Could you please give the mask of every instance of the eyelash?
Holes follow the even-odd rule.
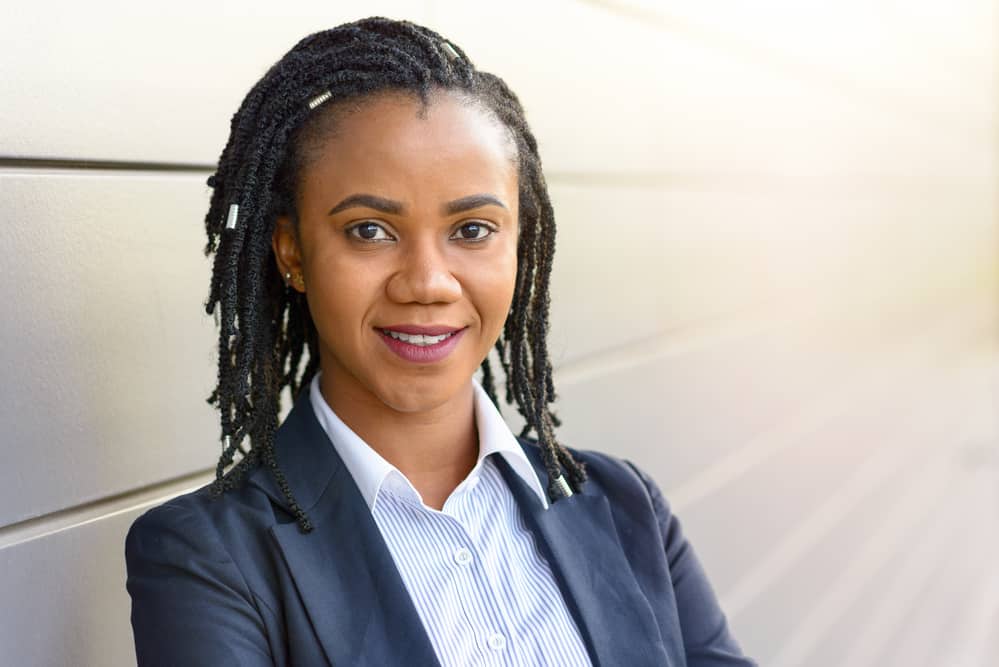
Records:
[[[388,235],[387,231],[381,224],[371,221],[363,221],[344,229],[345,234],[353,240],[363,243],[376,243],[385,241],[390,239],[367,239],[360,237],[353,233],[353,231],[366,226],[375,226],[381,229],[384,233]],[[469,225],[475,225],[489,231],[489,234],[477,239],[458,238],[456,240],[472,244],[482,243],[487,240],[498,231],[492,226],[480,221],[468,221],[458,227],[458,231]]]

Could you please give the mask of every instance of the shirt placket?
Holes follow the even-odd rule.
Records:
[[[519,653],[513,625],[504,610],[503,596],[490,579],[484,556],[490,549],[490,545],[482,544],[478,538],[483,535],[481,523],[484,517],[480,484],[475,484],[463,492],[447,510],[457,535],[463,544],[456,552],[455,563],[461,567],[468,583],[469,604],[478,608],[478,618],[483,619],[479,626],[478,642],[482,649],[483,659],[487,664],[504,665],[515,665],[524,664]]]

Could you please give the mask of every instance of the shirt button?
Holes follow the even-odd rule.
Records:
[[[506,646],[506,639],[503,635],[498,633],[495,633],[489,636],[488,641],[489,646],[494,650],[499,651],[503,650]]]
[[[470,564],[473,559],[472,554],[469,549],[463,547],[456,550],[454,556],[455,562],[462,566]]]

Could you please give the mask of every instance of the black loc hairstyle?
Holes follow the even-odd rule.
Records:
[[[535,430],[549,477],[549,495],[553,502],[564,496],[563,467],[571,489],[580,490],[587,472],[553,436],[560,422],[547,406],[556,399],[547,347],[549,284],[555,241],[555,223],[535,139],[528,126],[519,100],[499,77],[476,69],[463,51],[432,30],[407,21],[371,17],[309,35],[296,44],[253,86],[232,118],[229,137],[214,174],[207,179],[213,191],[205,222],[208,239],[205,255],[215,253],[209,298],[204,306],[219,325],[218,385],[207,400],[221,411],[222,450],[211,492],[213,499],[238,485],[247,472],[262,462],[270,468],[304,532],[312,531],[312,524],[296,501],[277,463],[273,446],[283,387],[288,386],[293,399],[306,388],[319,367],[317,335],[304,294],[286,287],[278,271],[271,244],[276,217],[287,214],[297,227],[296,192],[309,148],[332,125],[332,112],[342,101],[352,105],[378,90],[417,93],[425,107],[436,90],[452,91],[492,112],[506,126],[518,149],[519,234],[515,293],[504,328],[495,345],[506,376],[506,403],[515,402],[526,422],[521,438]],[[488,357],[482,362],[482,384],[493,403],[499,407]],[[237,450],[243,458],[224,475],[225,468],[232,464]],[[306,346],[309,356],[300,373]],[[240,443],[249,437],[248,452]]]

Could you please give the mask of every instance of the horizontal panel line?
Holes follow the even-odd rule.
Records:
[[[0,527],[0,551],[22,543],[123,513],[133,511],[159,504],[177,495],[200,488],[214,479],[215,468],[206,469],[72,507],[48,513],[5,526]]]
[[[890,651],[893,641],[912,621],[913,610],[927,602],[934,580],[947,580],[947,589],[953,589],[955,568],[954,555],[976,548],[981,535],[978,531],[968,530],[966,522],[953,521],[953,511],[963,512],[968,508],[982,509],[988,507],[981,497],[982,485],[976,480],[964,480],[963,485],[974,482],[976,493],[955,510],[939,512],[935,522],[924,521],[919,534],[932,538],[918,540],[897,556],[892,564],[893,571],[878,579],[878,592],[873,606],[868,608],[866,620],[859,633],[852,633],[850,650],[842,664],[858,667],[869,667],[882,664],[886,651]],[[952,648],[940,655],[958,655],[962,648],[975,646],[965,638],[958,637],[951,642]],[[954,661],[954,665],[974,665],[987,664],[983,661],[966,662]],[[972,595],[957,596],[957,600],[971,600]],[[940,611],[940,599],[934,595],[936,610]],[[942,614],[938,618],[953,617],[952,613]],[[986,571],[976,567],[981,574]],[[974,580],[970,584],[977,587]]]
[[[775,667],[791,667],[808,663],[815,648],[856,601],[874,585],[876,576],[892,559],[909,548],[915,539],[925,539],[927,517],[936,518],[936,511],[945,514],[944,508],[965,506],[962,501],[970,494],[967,487],[961,488],[954,468],[930,466],[926,473],[915,479],[906,489],[903,495],[896,498],[889,510],[889,518],[878,532],[862,544],[844,554],[845,558],[836,572],[830,574],[829,584],[819,599],[811,601],[795,628],[790,628],[785,642],[771,662]]]
[[[807,436],[833,420],[851,411],[858,403],[861,392],[872,397],[883,396],[885,391],[895,391],[899,381],[915,381],[924,373],[938,371],[947,361],[946,357],[925,359],[913,367],[912,356],[930,346],[958,320],[941,317],[939,322],[932,327],[905,339],[894,339],[890,347],[872,348],[861,369],[843,376],[826,391],[812,399],[801,408],[769,429],[755,434],[743,445],[692,475],[684,482],[666,491],[675,512],[679,512],[709,497],[785,450],[807,441]],[[965,311],[956,306],[951,312],[954,318],[960,317]]]
[[[788,326],[801,326],[806,328],[802,335],[810,331],[819,332],[829,324],[828,318],[834,315],[801,313],[795,302],[775,298],[748,302],[698,318],[682,322],[668,329],[656,331],[637,339],[629,339],[612,346],[602,347],[568,359],[553,357],[553,373],[558,386],[568,386],[596,379],[602,376],[657,362],[669,358]],[[975,297],[955,295],[946,306],[953,317],[981,317],[981,305]],[[939,321],[939,303],[934,303],[932,311],[925,311],[923,321]],[[900,322],[898,330],[892,330],[892,335],[897,334],[909,340],[911,330]],[[853,307],[852,314],[859,318],[868,314]],[[870,309],[881,309],[881,302],[871,302]],[[879,334],[885,337],[889,333],[883,326]],[[881,317],[879,313],[871,311],[869,315]]]
[[[672,191],[764,194],[778,188],[784,197],[793,199],[813,196],[817,193],[834,193],[873,194],[930,197],[956,188],[964,192],[991,185],[984,179],[979,183],[965,179],[946,180],[938,174],[912,176],[904,174],[859,172],[827,173],[788,172],[768,170],[734,171],[714,170],[697,171],[693,170],[578,171],[553,169],[545,174],[548,184],[556,186],[627,188]],[[0,157],[0,168],[32,170],[101,171],[208,174],[216,170],[212,164],[102,159],[14,157]]]
[[[29,169],[50,169],[95,170],[138,171],[171,172],[198,173],[214,171],[215,166],[197,163],[167,163],[151,161],[136,161],[60,158],[40,158],[6,157],[0,156],[0,167],[9,167]]]
[[[900,390],[897,395],[905,395],[898,410],[901,414],[932,415],[931,423],[920,421],[920,448],[913,452],[915,434],[907,430],[908,424],[892,429],[892,436],[877,443],[873,453],[853,469],[840,485],[829,490],[822,503],[813,508],[794,525],[787,528],[780,539],[769,548],[767,555],[748,568],[738,583],[722,595],[726,612],[733,618],[740,616],[759,598],[778,582],[784,580],[790,570],[819,544],[830,543],[829,537],[877,491],[898,477],[906,478],[912,475],[912,468],[923,469],[934,475],[940,468],[927,465],[927,461],[950,461],[957,457],[966,441],[963,437],[954,438],[951,445],[941,451],[939,443],[947,441],[947,436],[954,433],[964,415],[959,405],[952,407],[942,419],[932,410],[939,405],[938,391],[928,395],[920,389],[921,383],[912,382],[902,386],[917,387],[906,395]],[[901,474],[900,468],[914,459],[919,462]],[[884,400],[875,399],[883,406]]]
[[[566,387],[687,353],[738,340],[779,327],[791,320],[790,310],[779,311],[779,305],[768,300],[744,304],[738,308],[682,323],[671,329],[652,333],[639,339],[629,340],[612,347],[606,347],[566,361],[554,362],[553,374],[558,386]]]
[[[779,192],[782,198],[791,200],[812,199],[818,194],[884,196],[927,199],[938,197],[943,193],[964,192],[991,192],[992,183],[984,170],[977,179],[949,178],[947,174],[856,171],[826,172],[807,170],[814,163],[802,164],[802,169],[794,172],[783,170],[754,170],[736,171],[714,170],[578,171],[557,170],[544,174],[549,185],[646,189],[656,189],[666,191],[765,194]]]

